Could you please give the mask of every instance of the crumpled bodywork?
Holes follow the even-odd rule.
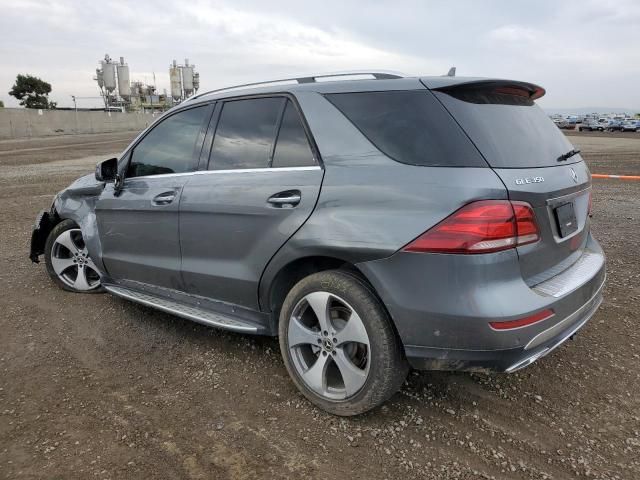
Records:
[[[99,274],[104,274],[105,270],[102,260],[102,252],[95,212],[95,206],[105,184],[96,180],[94,174],[89,174],[79,178],[68,187],[57,194],[54,200],[52,208],[60,220],[69,219],[73,220],[81,229],[84,241],[90,256],[100,271]]]

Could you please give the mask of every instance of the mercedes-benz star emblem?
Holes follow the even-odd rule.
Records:
[[[574,182],[574,183],[578,183],[578,176],[576,172],[573,168],[570,167],[570,174]]]

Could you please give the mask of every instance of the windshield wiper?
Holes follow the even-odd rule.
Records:
[[[581,152],[579,149],[574,149],[564,154],[559,156],[557,159],[558,162],[565,161]]]

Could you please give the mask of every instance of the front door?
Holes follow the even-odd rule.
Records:
[[[320,190],[323,172],[311,147],[300,115],[293,101],[283,97],[270,97],[227,101],[221,105],[211,151],[209,169],[193,175],[185,185],[180,206],[180,233],[183,277],[186,290],[191,293],[251,308],[258,309],[258,284],[263,271],[270,259],[307,219],[313,210]]]
[[[113,184],[108,184],[96,204],[96,213],[104,265],[109,276],[115,280],[132,280],[181,290],[181,262],[179,228],[179,207],[184,185],[192,172],[196,169],[204,134],[211,107],[206,105],[176,112],[155,125],[126,155],[128,163],[122,189],[116,192]]]

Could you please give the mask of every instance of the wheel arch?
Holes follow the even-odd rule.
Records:
[[[287,295],[293,286],[304,278],[312,274],[328,270],[339,270],[355,277],[366,285],[381,304],[391,321],[392,327],[397,335],[397,330],[389,311],[374,287],[361,270],[353,263],[343,258],[329,255],[310,255],[295,259],[284,265],[273,275],[267,286],[263,288],[260,300],[263,311],[271,312],[271,322],[270,329],[275,334],[278,330],[280,309]]]

